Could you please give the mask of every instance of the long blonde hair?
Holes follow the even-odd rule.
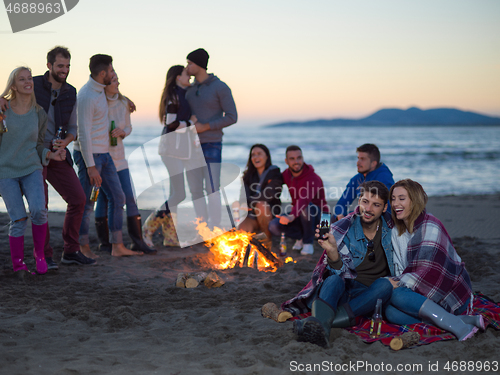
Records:
[[[4,91],[0,96],[5,98],[7,100],[11,101],[16,99],[16,91],[12,89],[18,76],[20,72],[26,70],[32,73],[31,69],[28,67],[18,67],[11,72],[8,79],[6,87]],[[41,107],[37,104],[35,94],[33,89],[31,96],[30,105],[35,108],[37,112]]]
[[[410,179],[404,179],[397,182],[391,187],[389,195],[391,202],[392,219],[398,231],[398,235],[402,235],[407,229],[409,233],[413,233],[414,225],[415,221],[424,210],[428,200],[428,197],[423,188],[419,183]],[[392,206],[392,199],[394,188],[401,187],[405,189],[411,202],[410,211],[408,218],[408,229],[403,220],[397,219],[394,209]]]
[[[129,108],[128,101],[118,88],[117,99],[117,100],[121,101],[126,105],[127,109]],[[115,72],[116,78],[118,81],[118,77],[116,73]]]

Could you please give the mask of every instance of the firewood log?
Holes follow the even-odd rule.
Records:
[[[179,273],[176,280],[176,287],[183,288],[185,288],[186,273]]]
[[[272,319],[275,321],[280,323],[292,318],[292,314],[290,312],[284,311],[279,309],[275,303],[269,302],[264,305],[261,310],[261,314],[263,317]]]
[[[259,251],[264,257],[266,259],[273,264],[278,267],[280,264],[280,260],[275,257],[273,253],[262,245],[259,241],[254,238],[253,238],[249,241],[252,245],[256,246]]]
[[[221,278],[214,272],[210,272],[205,278],[204,281],[204,285],[209,288],[216,288],[221,286],[225,284],[225,281]]]
[[[390,345],[391,349],[395,350],[395,351],[412,346],[416,344],[420,341],[420,337],[419,333],[415,332],[407,332],[405,333],[392,339],[390,343]]]
[[[205,272],[200,272],[196,273],[187,275],[187,277],[185,281],[185,287],[188,288],[195,288],[207,277],[207,273]]]
[[[190,274],[186,273],[179,273],[176,280],[176,286],[182,288],[194,288],[198,286],[200,282],[204,280],[208,273],[204,272],[197,272],[199,273],[194,273]]]

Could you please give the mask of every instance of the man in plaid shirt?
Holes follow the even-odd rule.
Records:
[[[333,225],[326,241],[319,239],[319,244],[325,249],[313,273],[311,281],[293,298],[282,305],[282,309],[290,311],[294,316],[311,311],[312,317],[294,322],[294,329],[300,341],[308,341],[325,347],[329,346],[330,327],[348,327],[355,324],[355,317],[369,314],[374,310],[377,299],[381,299],[385,305],[390,299],[393,287],[386,277],[392,275],[394,271],[392,254],[391,231],[392,223],[389,216],[386,212],[389,193],[387,187],[379,181],[371,181],[362,183],[358,209]]]

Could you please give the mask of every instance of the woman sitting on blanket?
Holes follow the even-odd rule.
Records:
[[[239,224],[238,229],[253,233],[263,232],[267,238],[265,242],[266,246],[270,249],[271,245],[271,234],[269,231],[269,224],[275,215],[279,214],[281,210],[281,203],[280,198],[283,181],[280,168],[272,164],[270,152],[268,148],[262,144],[255,144],[251,147],[246,168],[243,174],[243,182],[240,197],[240,202],[234,202],[232,206],[234,210],[248,210],[248,214],[244,220]]]
[[[450,238],[442,223],[435,217],[425,211],[427,196],[421,185],[409,179],[397,181],[391,188],[389,197],[392,209],[392,216],[395,226],[392,231],[392,241],[394,252],[395,276],[390,279],[394,287],[390,303],[384,312],[388,321],[401,325],[407,325],[423,322],[430,322],[438,327],[451,332],[461,341],[468,339],[477,331],[477,327],[484,329],[482,316],[459,315],[465,312],[472,299],[471,281],[463,263],[453,246]]]

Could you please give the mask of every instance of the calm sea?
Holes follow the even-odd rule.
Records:
[[[239,196],[240,182],[237,174],[245,168],[251,144],[262,143],[270,148],[273,164],[285,169],[284,156],[286,146],[297,143],[302,149],[306,163],[311,164],[323,180],[329,199],[338,199],[349,179],[356,173],[356,147],[364,143],[375,143],[381,150],[382,160],[393,172],[395,180],[410,178],[420,182],[430,196],[469,194],[483,194],[500,193],[500,127],[349,127],[317,127],[299,128],[245,127],[236,125],[226,129],[223,142],[224,188],[228,203],[234,201]],[[155,183],[163,186],[155,198],[156,203],[168,197],[168,174],[157,153],[160,126],[136,126],[130,136],[125,139],[126,152],[138,197]],[[64,212],[65,204],[55,191],[51,190],[49,209]],[[6,210],[0,201],[0,211]],[[285,190],[284,201],[289,196]],[[186,201],[190,200],[188,191]]]

